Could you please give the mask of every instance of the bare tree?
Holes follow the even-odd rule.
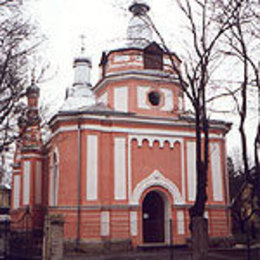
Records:
[[[233,26],[229,31],[225,33],[225,39],[227,40],[228,50],[228,55],[232,56],[238,63],[237,69],[241,80],[238,92],[232,95],[236,105],[237,113],[239,117],[239,131],[241,142],[241,147],[243,167],[243,173],[245,177],[245,192],[248,192],[245,204],[247,204],[250,208],[250,215],[246,209],[247,215],[243,210],[244,205],[238,208],[233,208],[233,216],[236,216],[240,223],[240,229],[241,233],[245,233],[245,227],[249,225],[252,217],[256,214],[260,217],[260,173],[258,152],[260,139],[260,129],[259,120],[256,131],[256,135],[254,145],[254,168],[250,167],[249,158],[249,149],[246,131],[245,127],[248,116],[250,98],[248,94],[250,89],[255,88],[255,94],[260,91],[259,70],[258,66],[259,62],[259,57],[256,53],[260,46],[259,35],[260,37],[259,14],[260,9],[259,5],[259,1],[255,0],[242,1],[234,0],[234,4],[241,3],[233,16]],[[250,259],[250,251],[248,250],[248,259]],[[248,249],[250,244],[248,241]],[[257,204],[255,199],[255,198],[257,198]]]
[[[228,54],[236,58],[240,64],[241,72],[240,71],[241,79],[240,90],[233,97],[234,101],[235,101],[240,121],[239,128],[239,132],[241,137],[242,155],[243,164],[244,168],[244,172],[248,181],[250,180],[250,169],[248,160],[249,158],[248,151],[247,138],[245,130],[245,125],[248,114],[248,105],[249,101],[248,94],[249,89],[253,86],[259,87],[259,77],[257,56],[254,50],[259,47],[260,43],[258,39],[260,35],[260,28],[258,23],[259,19],[254,11],[259,10],[258,1],[254,0],[246,1],[234,0],[234,3],[240,3],[239,8],[234,12],[232,29],[225,34],[228,44],[230,48]],[[255,165],[259,164],[257,156],[255,154]]]
[[[30,57],[34,55],[42,39],[37,32],[37,28],[26,19],[22,10],[23,5],[21,1],[17,0],[11,1],[5,0],[7,1],[0,1],[0,153],[4,152],[11,143],[17,138],[17,134],[15,130],[17,124],[17,120],[20,114],[25,112],[26,107],[22,102],[25,92],[25,88],[29,85],[30,69]]]
[[[7,168],[8,163],[4,158],[9,152],[10,145],[16,140],[20,138],[22,133],[18,131],[17,125],[18,119],[26,113],[27,113],[27,106],[25,105],[24,98],[26,90],[30,83],[32,74],[34,78],[41,78],[45,69],[39,69],[37,65],[32,62],[44,38],[39,32],[38,28],[29,21],[26,17],[24,5],[26,4],[26,1],[16,0],[2,0],[0,3],[0,159],[0,180],[2,179],[3,175]],[[37,67],[37,70],[33,67]]]
[[[211,86],[210,82],[216,66],[221,58],[218,53],[218,46],[225,33],[233,27],[233,17],[241,3],[231,1],[223,1],[221,6],[215,3],[219,1],[197,0],[192,2],[188,0],[177,0],[179,7],[187,20],[188,28],[188,36],[191,43],[187,54],[186,59],[182,59],[182,66],[175,60],[164,39],[150,17],[146,17],[147,21],[152,27],[161,41],[163,47],[171,60],[171,65],[177,76],[180,84],[180,88],[185,94],[190,101],[194,110],[196,130],[196,168],[197,178],[196,197],[194,205],[190,209],[190,214],[191,222],[190,226],[192,234],[194,250],[193,255],[194,259],[207,259],[207,254],[208,242],[207,224],[204,218],[205,205],[207,201],[207,193],[206,191],[208,179],[209,145],[209,136],[210,122],[208,114],[208,109],[207,96]],[[223,15],[225,9],[231,10],[230,12]],[[218,22],[221,18],[221,23]]]

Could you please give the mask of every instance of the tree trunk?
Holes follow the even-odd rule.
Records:
[[[196,113],[196,172],[197,176],[196,199],[194,205],[189,209],[190,219],[190,224],[192,244],[193,254],[193,260],[206,260],[208,255],[208,233],[207,222],[204,218],[205,205],[207,201],[207,195],[206,191],[207,183],[207,172],[208,148],[208,131],[207,124],[205,124],[205,118],[202,119],[201,116],[200,106],[198,102]],[[204,133],[206,137],[202,141],[202,136],[203,130],[207,130]],[[204,146],[204,156],[202,156],[202,143]]]
[[[192,256],[192,260],[208,260],[208,226],[207,219],[206,219],[202,217],[196,217],[198,216],[191,218],[191,225],[192,245],[192,249],[193,253]]]

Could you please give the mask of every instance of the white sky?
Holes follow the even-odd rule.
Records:
[[[115,5],[118,3],[125,9],[127,9],[132,0],[30,0],[30,12],[32,19],[37,21],[48,40],[44,45],[44,56],[49,60],[52,70],[58,72],[53,79],[43,84],[42,89],[43,101],[57,107],[62,103],[66,88],[72,84],[73,78],[72,62],[74,57],[79,53],[80,45],[80,40],[79,36],[83,34],[86,36],[86,54],[92,58],[93,67],[92,82],[94,85],[98,78],[98,64],[103,51],[123,46],[126,35],[127,25],[132,14]],[[183,32],[184,28],[179,10],[173,0],[147,0],[151,7],[150,13],[155,23],[173,51],[178,53],[180,44],[179,37]],[[228,137],[228,151],[238,143],[238,136],[237,131],[233,130]],[[255,115],[249,121],[251,131],[249,134],[251,144],[253,139],[255,122],[257,121]]]

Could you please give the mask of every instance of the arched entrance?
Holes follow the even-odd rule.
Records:
[[[160,194],[156,191],[150,191],[145,197],[143,201],[142,207],[143,227],[143,242],[146,243],[154,243],[165,242],[165,205],[164,200]]]

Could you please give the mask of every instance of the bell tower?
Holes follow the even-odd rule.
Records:
[[[27,108],[24,115],[20,117],[18,122],[20,134],[20,139],[17,146],[16,156],[14,168],[13,185],[13,192],[12,209],[11,213],[14,226],[20,225],[24,228],[22,219],[26,218],[27,224],[26,229],[32,229],[30,230],[41,228],[43,223],[43,216],[42,212],[43,194],[42,192],[43,188],[43,171],[42,140],[40,128],[40,118],[38,108],[40,90],[33,80],[33,83],[26,89],[27,104]]]

